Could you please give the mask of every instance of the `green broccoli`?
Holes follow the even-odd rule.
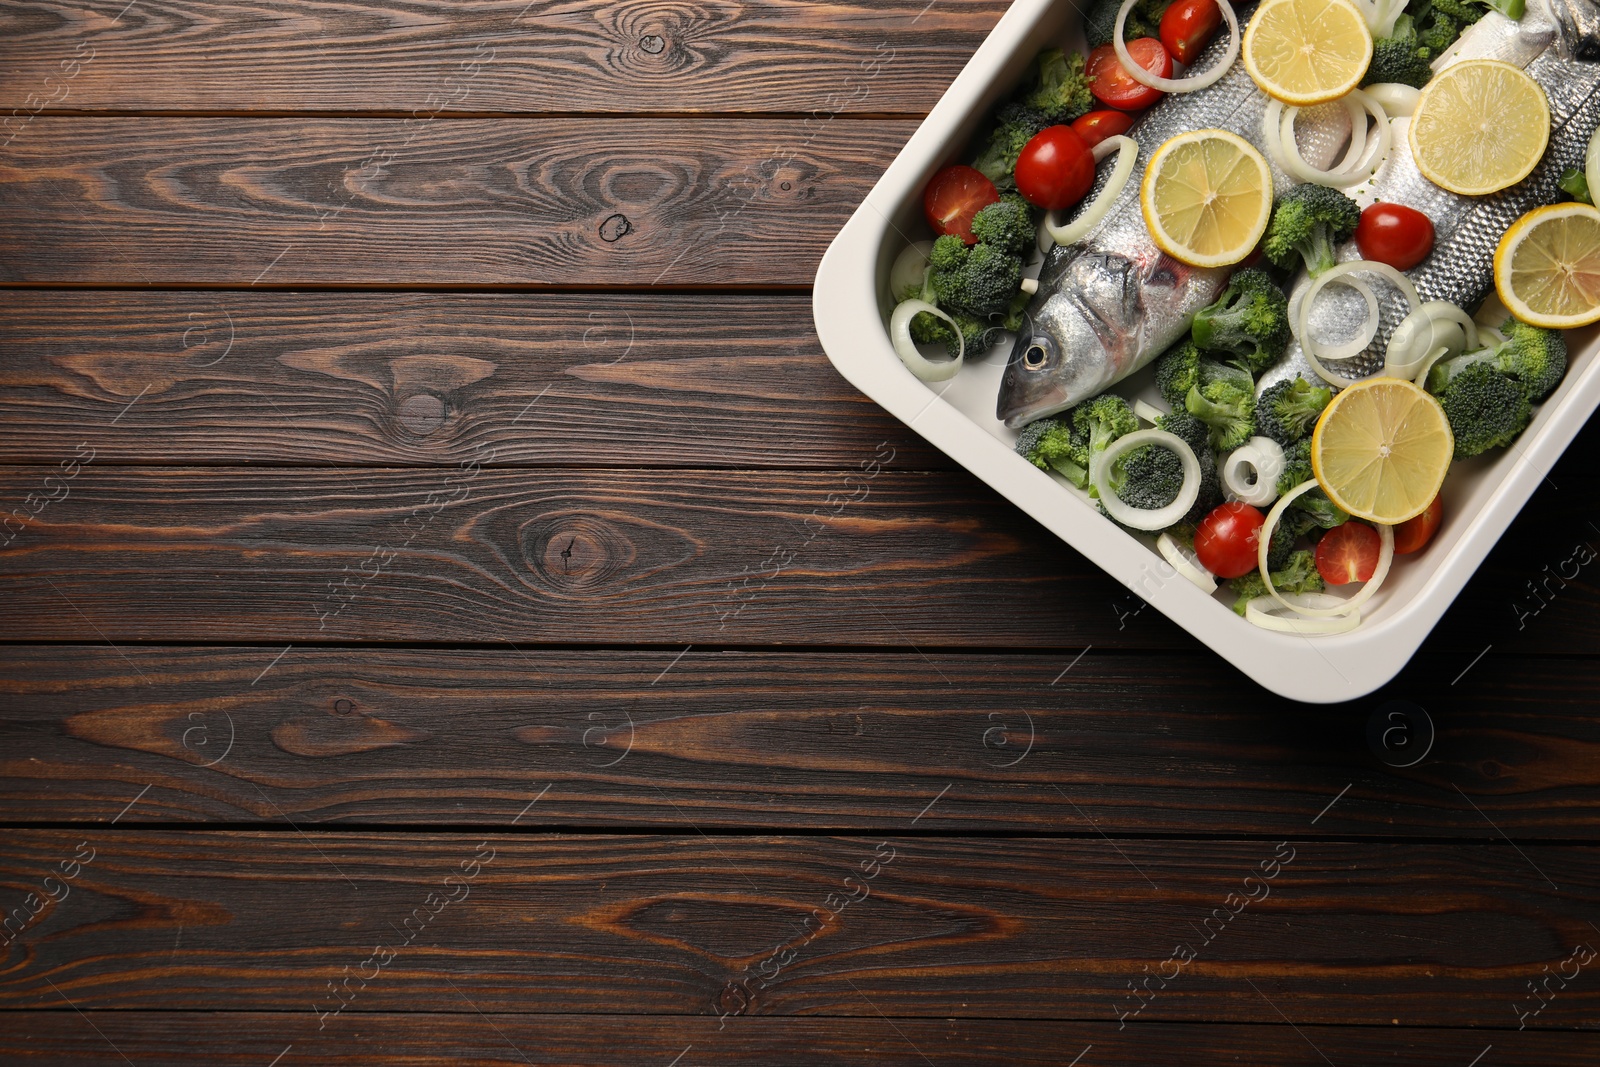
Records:
[[[1408,8],[1408,17],[1413,18],[1413,28],[1418,48],[1424,58],[1431,62],[1453,45],[1464,27],[1463,23],[1436,9],[1426,0],[1422,0]]]
[[[1093,108],[1094,101],[1085,72],[1085,57],[1075,52],[1069,56],[1060,49],[1049,49],[1040,53],[1036,61],[1036,72],[1032,88],[1020,98],[1021,103],[1044,116],[1050,125],[1070,123]]]
[[[1159,357],[1155,369],[1156,384],[1164,399],[1176,410],[1183,408],[1189,389],[1198,383],[1200,365],[1203,358],[1199,349],[1190,336],[1186,335]]]
[[[1332,390],[1326,387],[1315,386],[1302,377],[1297,376],[1274,383],[1259,395],[1256,402],[1256,432],[1287,448],[1310,433],[1318,417],[1332,400]]]
[[[1463,24],[1469,25],[1478,21],[1492,8],[1500,12],[1512,20],[1520,20],[1525,11],[1525,0],[1431,0],[1432,8]]]
[[[1173,412],[1160,416],[1156,422],[1157,428],[1172,433],[1188,444],[1196,456],[1201,472],[1200,487],[1195,503],[1182,521],[1189,523],[1197,523],[1222,500],[1220,478],[1215,456],[1210,445],[1210,428],[1179,405]],[[1192,549],[1192,533],[1189,544]]]
[[[1502,328],[1507,340],[1477,351],[1465,353],[1437,363],[1430,371],[1426,384],[1429,391],[1439,395],[1446,390],[1450,381],[1471,366],[1485,364],[1502,374],[1517,380],[1529,401],[1536,402],[1548,395],[1560,381],[1566,369],[1567,346],[1562,333],[1525,324],[1512,318]]]
[[[1159,37],[1160,20],[1172,0],[1140,0],[1129,12],[1124,29],[1124,40],[1131,41],[1140,37]],[[1120,0],[1096,0],[1083,17],[1087,42],[1091,48],[1111,43],[1117,14],[1121,5]]]
[[[1574,166],[1564,169],[1558,183],[1559,187],[1574,200],[1592,205],[1594,201],[1592,192],[1589,187],[1585,173]]]
[[[1255,433],[1254,411],[1255,401],[1253,377],[1246,371],[1234,365],[1201,359],[1198,383],[1191,386],[1184,402],[1187,412],[1210,426],[1210,444],[1215,451],[1227,451],[1242,445]]]
[[[1035,109],[1018,102],[1011,102],[1001,106],[996,112],[988,140],[972,165],[1000,188],[1010,189],[1015,187],[1013,171],[1020,152],[1035,135],[1053,123],[1049,118]]]
[[[971,222],[971,232],[978,242],[994,246],[1014,255],[1023,256],[1034,248],[1037,238],[1037,227],[1033,208],[1019,195],[1009,194],[978,211]]]
[[[1129,450],[1114,461],[1106,475],[1107,484],[1119,499],[1130,506],[1145,510],[1156,510],[1171,504],[1177,497],[1184,484],[1182,461],[1173,450],[1158,444],[1145,444]]]
[[[1426,85],[1433,73],[1430,62],[1435,54],[1419,41],[1412,16],[1402,14],[1389,36],[1375,40],[1372,58],[1362,84],[1398,83],[1420,88]]]
[[[1022,265],[1020,257],[995,246],[981,243],[968,247],[955,235],[943,235],[935,241],[929,260],[929,280],[937,306],[944,310],[960,310],[974,316],[1002,315],[1007,312],[1020,284]]]
[[[1289,506],[1289,511],[1302,511],[1316,525],[1324,529],[1330,529],[1343,524],[1350,516],[1332,502],[1321,488],[1313,488],[1296,498]],[[1278,480],[1277,489],[1280,496],[1314,477],[1310,459],[1311,439],[1306,436],[1285,449],[1285,467]],[[1309,528],[1302,519],[1295,526],[1301,532]]]
[[[1337,189],[1309,183],[1298,185],[1278,200],[1264,239],[1263,250],[1267,258],[1279,268],[1294,270],[1302,260],[1313,277],[1334,266],[1338,245],[1352,236],[1360,219],[1360,210],[1355,201]]]
[[[1289,553],[1283,563],[1270,571],[1273,587],[1282,594],[1317,592],[1324,590],[1324,583],[1315,565],[1315,556],[1312,551],[1303,549]],[[1270,595],[1258,569],[1254,570],[1241,577],[1229,580],[1230,588],[1237,594],[1232,610],[1244,617],[1248,603],[1255,598]]]
[[[1508,445],[1526,426],[1531,416],[1530,402],[1522,384],[1483,363],[1473,363],[1450,379],[1439,398],[1454,436],[1456,459],[1477,455],[1493,447]]]
[[[1115,394],[1102,394],[1077,405],[1071,412],[1074,430],[1086,443],[1086,466],[1091,467],[1096,457],[1118,438],[1138,429],[1138,421],[1127,401]],[[1098,496],[1091,485],[1091,496]]]
[[[1235,273],[1218,300],[1197,313],[1191,326],[1191,337],[1200,348],[1209,353],[1226,352],[1253,374],[1259,374],[1283,356],[1291,336],[1286,295],[1266,272],[1256,268],[1246,268]]]
[[[1048,417],[1028,424],[1022,430],[1015,448],[1018,453],[1040,468],[1058,472],[1079,488],[1086,487],[1088,478],[1087,463],[1087,442],[1076,430],[1068,418]]]
[[[983,320],[960,311],[950,310],[948,314],[958,323],[962,341],[957,342],[957,332],[945,320],[927,312],[918,313],[911,319],[910,330],[913,341],[919,344],[944,343],[951,358],[964,351],[966,357],[971,358],[987,350],[996,340],[997,329]]]

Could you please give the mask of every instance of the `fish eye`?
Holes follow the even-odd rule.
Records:
[[[1025,369],[1038,370],[1045,366],[1048,359],[1048,352],[1041,344],[1035,343],[1028,346],[1023,354],[1022,363]]]

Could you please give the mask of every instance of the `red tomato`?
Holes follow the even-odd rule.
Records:
[[[1081,137],[1068,126],[1058,125],[1046,128],[1029,140],[1019,155],[1014,173],[1018,191],[1028,202],[1046,210],[1063,210],[1081,201],[1093,184],[1096,170],[1092,153]]]
[[[1071,129],[1078,134],[1085,144],[1091,148],[1107,138],[1126,133],[1134,121],[1134,116],[1121,111],[1107,109],[1092,111],[1080,117],[1071,124]]]
[[[1215,0],[1175,0],[1166,10],[1160,21],[1159,32],[1161,42],[1177,62],[1188,66],[1209,43],[1222,21],[1220,9]]]
[[[983,174],[970,166],[954,165],[941,170],[934,175],[926,189],[924,199],[925,216],[931,228],[939,235],[951,234],[961,237],[968,246],[977,242],[970,232],[971,221],[978,211],[1000,199],[996,186]]]
[[[1219,506],[1209,513],[1198,526],[1195,538],[1195,551],[1202,565],[1219,578],[1238,578],[1257,568],[1259,535],[1264,522],[1263,512],[1248,504],[1234,500]]]
[[[1087,58],[1086,71],[1092,94],[1105,105],[1124,110],[1139,110],[1150,106],[1162,98],[1164,94],[1133,79],[1122,66],[1111,44],[1096,47]],[[1148,72],[1159,77],[1170,77],[1172,72],[1172,57],[1158,39],[1145,37],[1125,42],[1131,58]]]
[[[1363,210],[1354,236],[1364,258],[1382,262],[1401,270],[1407,270],[1423,261],[1432,250],[1435,236],[1433,224],[1425,214],[1406,206],[1390,203],[1376,203]]]
[[[1369,581],[1376,569],[1380,553],[1380,537],[1374,528],[1362,522],[1351,520],[1330,530],[1318,541],[1315,557],[1317,569],[1328,585],[1339,585]]]
[[[1424,512],[1397,525],[1394,530],[1394,550],[1396,554],[1408,554],[1418,551],[1428,543],[1442,521],[1442,506],[1440,498],[1436,497]]]

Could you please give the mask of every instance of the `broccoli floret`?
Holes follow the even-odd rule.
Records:
[[[1332,399],[1332,389],[1313,385],[1303,378],[1298,376],[1275,383],[1262,392],[1256,400],[1256,423],[1257,433],[1273,440],[1286,449],[1310,433],[1318,417]]]
[[[1397,83],[1423,88],[1432,76],[1431,60],[1436,53],[1419,42],[1412,16],[1402,14],[1389,36],[1375,40],[1372,58],[1362,84]]]
[[[1157,386],[1163,397],[1175,410],[1182,409],[1190,388],[1198,383],[1200,363],[1203,357],[1191,337],[1186,336],[1165,352],[1157,362],[1155,372]]]
[[[1278,200],[1264,239],[1263,250],[1267,258],[1277,267],[1293,270],[1303,261],[1311,276],[1315,276],[1332,267],[1336,261],[1337,246],[1353,234],[1360,219],[1360,210],[1354,200],[1338,190],[1315,184],[1303,184],[1297,186]]]
[[[1140,37],[1158,37],[1160,20],[1172,0],[1140,0],[1130,11],[1124,27],[1124,40],[1131,41]],[[1088,45],[1092,48],[1111,43],[1117,14],[1121,5],[1120,0],[1097,0],[1084,16],[1085,31]]]
[[[1324,590],[1324,583],[1315,565],[1315,556],[1312,551],[1303,549],[1288,553],[1280,565],[1272,566],[1269,557],[1269,567],[1273,586],[1282,594],[1317,592]],[[1245,615],[1246,607],[1251,599],[1270,595],[1258,569],[1254,570],[1241,577],[1229,580],[1230,587],[1237,595],[1232,609],[1241,616]]]
[[[1427,389],[1436,394],[1443,394],[1451,380],[1471,366],[1484,365],[1517,380],[1529,401],[1536,402],[1548,395],[1560,381],[1566,369],[1567,347],[1562,332],[1533,326],[1509,318],[1501,330],[1507,335],[1505,341],[1477,351],[1462,354],[1436,364],[1428,374]]]
[[[1086,113],[1095,105],[1085,73],[1085,58],[1077,52],[1067,56],[1061,49],[1049,49],[1040,53],[1036,62],[1036,74],[1032,89],[1020,99],[1021,103],[1046,117],[1051,125],[1069,123]]]
[[[1000,107],[996,112],[988,141],[972,165],[1000,188],[1014,188],[1014,168],[1020,152],[1035,135],[1053,123],[1048,117],[1023,103],[1011,102]]]
[[[1590,204],[1594,203],[1592,192],[1589,187],[1585,173],[1577,168],[1569,167],[1564,170],[1559,180],[1558,185],[1566,194],[1576,201]]]
[[[1266,272],[1256,268],[1246,268],[1235,273],[1217,301],[1197,312],[1191,328],[1191,338],[1204,352],[1228,352],[1251,373],[1258,374],[1282,357],[1291,338],[1286,296]]]
[[[1086,466],[1091,466],[1096,457],[1117,438],[1135,431],[1138,427],[1138,421],[1127,401],[1113,394],[1102,394],[1080,404],[1071,410],[1074,431],[1086,442]],[[1091,485],[1091,496],[1097,495]]]
[[[1115,460],[1106,475],[1107,484],[1118,498],[1130,506],[1145,510],[1156,510],[1171,504],[1177,497],[1184,483],[1182,460],[1174,451],[1158,444],[1145,444],[1130,450]]]
[[[1521,383],[1482,363],[1474,363],[1449,380],[1439,399],[1454,435],[1456,459],[1480,454],[1490,448],[1508,445],[1528,423],[1531,413],[1528,397]]]
[[[1448,16],[1458,22],[1469,25],[1478,21],[1488,12],[1487,3],[1481,5],[1470,0],[1431,0],[1432,9]]]
[[[1414,24],[1417,46],[1421,55],[1430,62],[1448,50],[1459,36],[1463,27],[1462,23],[1438,11],[1432,11],[1425,17],[1419,17]]]
[[[1349,518],[1348,514],[1333,504],[1321,488],[1313,488],[1295,499],[1289,506],[1289,512],[1300,511],[1308,518],[1296,521],[1296,529],[1303,534],[1311,522],[1323,529],[1330,529],[1343,524]],[[1310,458],[1311,438],[1305,437],[1285,449],[1285,466],[1276,486],[1280,496],[1297,486],[1314,478]]]
[[[992,325],[980,319],[959,311],[949,311],[950,316],[958,322],[962,342],[957,342],[957,331],[940,317],[924,312],[915,315],[910,324],[912,340],[919,344],[944,343],[952,359],[963,351],[968,359],[986,351],[994,342],[997,331]]]
[[[1087,442],[1076,431],[1070,420],[1058,417],[1050,417],[1033,422],[1024,427],[1016,445],[1016,451],[1041,469],[1055,470],[1079,488],[1087,486]]]
[[[1227,451],[1242,445],[1255,433],[1254,411],[1255,401],[1253,377],[1242,368],[1201,358],[1197,383],[1191,387],[1184,401],[1186,411],[1210,427],[1210,446],[1217,451]]]
[[[956,309],[975,316],[1004,315],[1007,311],[1020,285],[1022,264],[1020,257],[994,246],[980,243],[969,247],[954,235],[944,235],[936,240],[930,256],[930,282],[937,306],[943,310]]]
[[[1218,468],[1210,443],[1210,428],[1180,405],[1172,412],[1159,417],[1156,422],[1157,428],[1172,433],[1186,443],[1195,454],[1200,467],[1200,488],[1195,502],[1182,521],[1188,523],[1197,523],[1222,500],[1222,493]]]
[[[988,244],[1018,256],[1028,253],[1035,245],[1037,234],[1034,210],[1020,195],[1010,194],[980,210],[974,217],[971,224],[971,233],[981,243]]]

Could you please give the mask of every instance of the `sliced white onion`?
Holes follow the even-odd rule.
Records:
[[[906,290],[914,285],[919,293],[923,287],[926,269],[933,245],[933,241],[918,241],[909,245],[899,253],[890,271],[889,282],[891,299],[898,302],[902,299]]]
[[[1421,302],[1414,285],[1407,276],[1388,264],[1369,260],[1356,260],[1337,264],[1314,279],[1301,300],[1295,320],[1297,336],[1307,360],[1321,377],[1332,384],[1343,387],[1353,384],[1355,380],[1334,373],[1323,366],[1319,359],[1318,346],[1308,331],[1309,314],[1315,298],[1325,286],[1355,272],[1372,272],[1380,275],[1394,284],[1404,296],[1413,311],[1420,307]],[[1369,302],[1369,319],[1373,312]]]
[[[1429,374],[1436,363],[1450,353],[1449,347],[1440,346],[1428,355],[1422,362],[1412,379],[1417,385],[1426,389],[1426,381]]]
[[[901,302],[893,310],[890,320],[890,336],[895,353],[915,376],[926,382],[940,382],[954,377],[962,367],[964,355],[964,339],[955,320],[932,304],[918,299],[909,299]],[[955,359],[937,362],[928,359],[921,354],[911,336],[910,324],[915,315],[925,311],[949,323],[956,332],[958,339],[958,353]]]
[[[1394,556],[1394,537],[1392,527],[1374,524],[1380,538],[1380,556],[1373,575],[1354,596],[1339,600],[1336,606],[1321,608],[1295,605],[1275,589],[1272,583],[1267,561],[1271,537],[1284,512],[1293,501],[1318,485],[1315,479],[1309,479],[1290,490],[1281,497],[1268,514],[1259,534],[1258,555],[1258,568],[1270,596],[1279,603],[1301,615],[1313,618],[1331,618],[1354,611],[1374,595],[1387,576]]]
[[[1090,480],[1097,490],[1100,501],[1112,518],[1130,528],[1148,531],[1162,530],[1179,522],[1195,503],[1200,489],[1201,475],[1198,459],[1188,444],[1172,433],[1155,429],[1144,429],[1128,434],[1113,441],[1091,464]],[[1184,480],[1176,498],[1163,508],[1151,510],[1135,508],[1120,500],[1111,489],[1108,478],[1114,461],[1124,453],[1145,444],[1151,444],[1170,449],[1178,455],[1182,464]]]
[[[1454,354],[1479,348],[1479,332],[1476,323],[1459,306],[1443,301],[1429,301],[1410,313],[1397,327],[1390,339],[1386,352],[1385,373],[1395,377],[1416,379],[1424,361],[1430,363],[1437,358],[1435,350],[1442,346]]]
[[[1070,223],[1063,225],[1057,221],[1057,212],[1048,212],[1041,226],[1057,244],[1067,245],[1079,241],[1103,219],[1115,199],[1122,191],[1136,166],[1139,146],[1132,138],[1125,135],[1115,135],[1104,139],[1092,148],[1093,158],[1097,164],[1113,151],[1117,151],[1117,158],[1107,182],[1098,195]]]
[[[1123,68],[1131,78],[1148,87],[1170,93],[1186,93],[1209,87],[1221,78],[1239,56],[1241,37],[1240,28],[1233,8],[1229,0],[1216,0],[1230,34],[1229,45],[1223,57],[1204,73],[1189,75],[1181,79],[1169,79],[1152,74],[1133,60],[1123,40],[1127,16],[1138,0],[1124,0],[1116,18],[1112,39],[1114,50]]]
[[[1222,484],[1235,498],[1257,507],[1269,505],[1277,498],[1277,484],[1285,465],[1283,449],[1277,442],[1269,438],[1257,436],[1233,451],[1224,459],[1220,472]]]
[[[1193,557],[1169,533],[1162,533],[1157,539],[1157,547],[1161,554],[1176,571],[1207,594],[1215,592],[1217,585],[1214,575]]]
[[[1141,399],[1134,401],[1132,406],[1135,416],[1144,422],[1155,424],[1159,418],[1163,417],[1169,413]]]
[[[1586,150],[1585,165],[1585,176],[1589,188],[1591,200],[1595,200],[1600,197],[1600,127],[1597,127],[1589,142]]]
[[[1038,282],[1037,278],[1028,278],[1024,277],[1019,284],[1019,290],[1030,295],[1030,296],[1036,293],[1038,289]]]
[[[1367,85],[1362,91],[1379,104],[1390,118],[1410,117],[1414,112],[1421,91],[1410,85],[1390,82]]]
[[[1392,36],[1395,25],[1406,6],[1406,0],[1357,0],[1357,5],[1369,27],[1373,38],[1378,39]]]
[[[1265,629],[1306,636],[1323,636],[1347,632],[1358,627],[1362,619],[1359,609],[1331,618],[1308,618],[1282,614],[1285,607],[1271,596],[1261,596],[1246,603],[1245,620]],[[1324,593],[1287,594],[1280,599],[1287,600],[1293,612],[1300,613],[1307,609],[1327,608],[1343,602],[1338,598]]]
[[[1300,112],[1298,107],[1283,107],[1275,101],[1268,108],[1269,116],[1282,109],[1276,136],[1265,130],[1269,144],[1275,143],[1278,150],[1275,154],[1284,170],[1300,181],[1338,188],[1347,188],[1366,180],[1380,167],[1392,144],[1392,132],[1387,114],[1381,106],[1362,90],[1355,89],[1341,98],[1351,120],[1351,141],[1342,160],[1331,169],[1323,170],[1311,166],[1301,156],[1294,132],[1294,124]],[[1376,131],[1376,140],[1369,145],[1367,115]]]

